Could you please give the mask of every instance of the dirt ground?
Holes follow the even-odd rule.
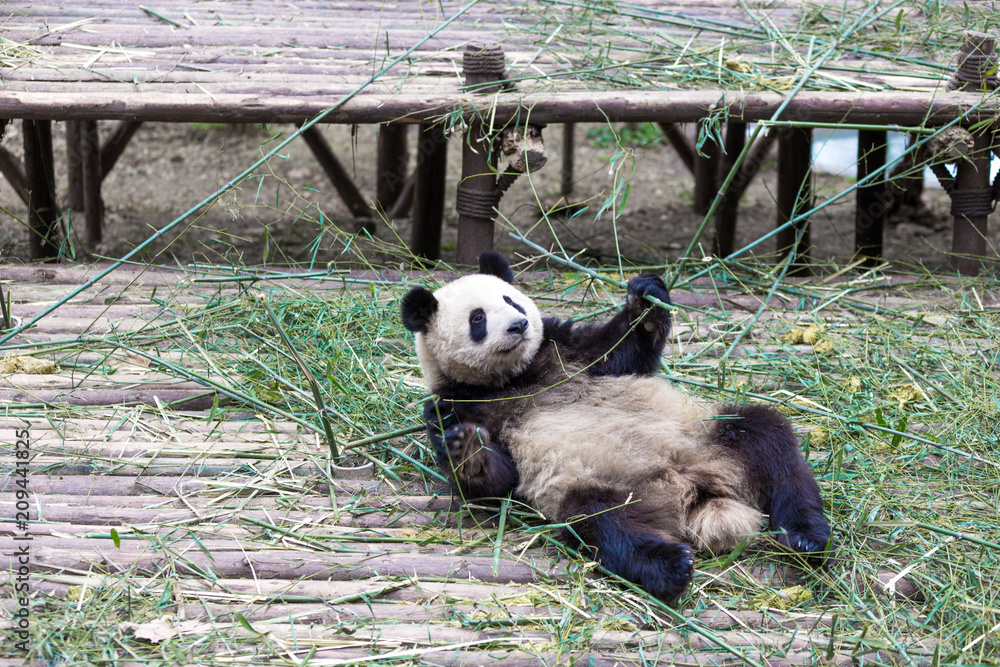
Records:
[[[678,257],[703,219],[691,210],[693,179],[670,147],[661,141],[632,146],[616,154],[606,126],[577,126],[574,201],[587,201],[589,210],[572,218],[551,217],[548,224],[538,211],[559,201],[561,127],[547,127],[544,137],[550,159],[546,169],[516,182],[499,206],[504,218],[538,244],[549,246],[554,234],[565,248],[598,257],[616,256],[654,263]],[[165,265],[200,263],[243,265],[321,263],[343,260],[345,243],[364,249],[371,262],[399,260],[397,254],[345,236],[360,229],[304,143],[296,139],[234,191],[151,244],[137,259]],[[71,241],[65,255],[78,260],[121,257],[241,173],[291,131],[291,126],[214,126],[150,123],[140,129],[103,185],[106,210],[104,243],[88,249],[72,228],[82,214],[67,215]],[[918,216],[904,216],[885,228],[885,257],[899,267],[920,264],[932,269],[943,268],[952,239],[947,197],[938,189],[925,189],[925,210]],[[854,246],[854,193],[818,211],[812,221],[813,258],[845,263]],[[374,199],[376,127],[327,126],[323,132],[367,199]],[[747,244],[774,228],[775,161],[771,157],[741,203],[737,248]],[[26,208],[5,181],[0,181],[0,263],[24,262],[27,256]],[[461,141],[454,136],[449,145],[446,217],[443,232],[443,259],[454,260],[457,225],[455,190],[460,174]],[[393,244],[410,240],[410,218],[389,221],[375,217],[373,227],[376,238]],[[54,123],[57,185],[65,208],[66,186],[64,123]],[[830,199],[849,185],[848,179],[817,173],[815,183],[818,201]],[[628,203],[617,217],[607,210],[597,219],[594,214],[623,181],[629,185]],[[10,125],[2,144],[18,157],[23,153],[19,122]],[[498,225],[497,248],[505,252],[530,252]],[[1000,244],[1000,215],[994,212],[990,225],[990,246],[994,257]],[[775,252],[773,239],[756,249],[761,255]],[[711,231],[702,238],[704,248],[711,248]],[[101,124],[102,135],[110,132],[111,124]]]

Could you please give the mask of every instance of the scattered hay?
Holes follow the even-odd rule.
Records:
[[[8,352],[0,362],[0,375],[21,374],[43,375],[54,373],[56,365],[51,360],[43,359],[38,359],[30,356],[18,355],[12,352]]]

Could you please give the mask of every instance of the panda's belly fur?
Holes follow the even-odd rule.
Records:
[[[566,494],[575,488],[605,486],[625,491],[655,516],[655,529],[669,539],[691,541],[716,551],[733,547],[740,536],[758,530],[762,515],[749,503],[745,474],[733,456],[713,443],[714,409],[696,402],[661,379],[641,376],[595,377],[581,374],[527,400],[519,417],[506,423],[504,437],[521,477],[517,493],[535,504],[550,521],[566,521],[562,508]]]

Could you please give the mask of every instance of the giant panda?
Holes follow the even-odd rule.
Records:
[[[648,296],[670,305],[669,291],[660,277],[646,272],[629,281],[625,307],[606,323],[581,325],[542,317],[532,300],[512,286],[513,272],[504,257],[490,251],[479,258],[479,273],[461,277],[434,291],[414,286],[401,300],[402,322],[415,336],[416,351],[430,399],[425,404],[424,419],[441,468],[452,481],[455,492],[465,499],[501,497],[512,492],[535,505],[548,520],[566,525],[564,538],[585,547],[605,568],[668,602],[674,603],[692,582],[695,550],[719,553],[733,549],[745,536],[761,531],[765,515],[779,543],[820,563],[830,546],[830,532],[817,485],[787,418],[769,407],[746,405],[705,405],[651,374],[658,368],[670,328],[670,312],[644,298]]]

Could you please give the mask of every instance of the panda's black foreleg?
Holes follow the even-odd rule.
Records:
[[[650,295],[665,304],[671,304],[668,289],[660,276],[646,272],[629,281],[627,300],[624,308],[609,321],[600,325],[575,326],[573,322],[561,322],[551,319],[545,321],[545,336],[574,360],[587,364],[591,374],[607,376],[646,375],[658,370],[670,327],[670,315],[668,311],[645,298]]]
[[[643,273],[628,282],[626,305],[621,312],[604,327],[601,344],[607,346],[609,351],[598,365],[599,374],[617,376],[635,374],[648,374],[657,371],[670,328],[670,312],[649,301],[645,296],[650,296],[668,305],[672,303],[665,283],[659,276],[651,273]]]
[[[627,493],[606,487],[578,487],[570,490],[562,507],[562,519],[568,523],[564,537],[571,544],[581,543],[589,549],[593,558],[608,570],[629,581],[637,584],[658,598],[672,604],[686,591],[693,577],[694,559],[691,548],[687,544],[665,540],[648,527],[645,515],[650,512],[639,503],[631,504]]]
[[[811,469],[800,451],[798,441],[787,419],[771,407],[750,405],[731,405],[721,407],[720,415],[733,415],[717,421],[716,442],[736,453],[744,465],[752,492],[756,494],[759,508],[768,514],[777,540],[787,547],[801,553],[820,554],[825,551],[830,538],[830,527],[824,515],[820,491]]]

